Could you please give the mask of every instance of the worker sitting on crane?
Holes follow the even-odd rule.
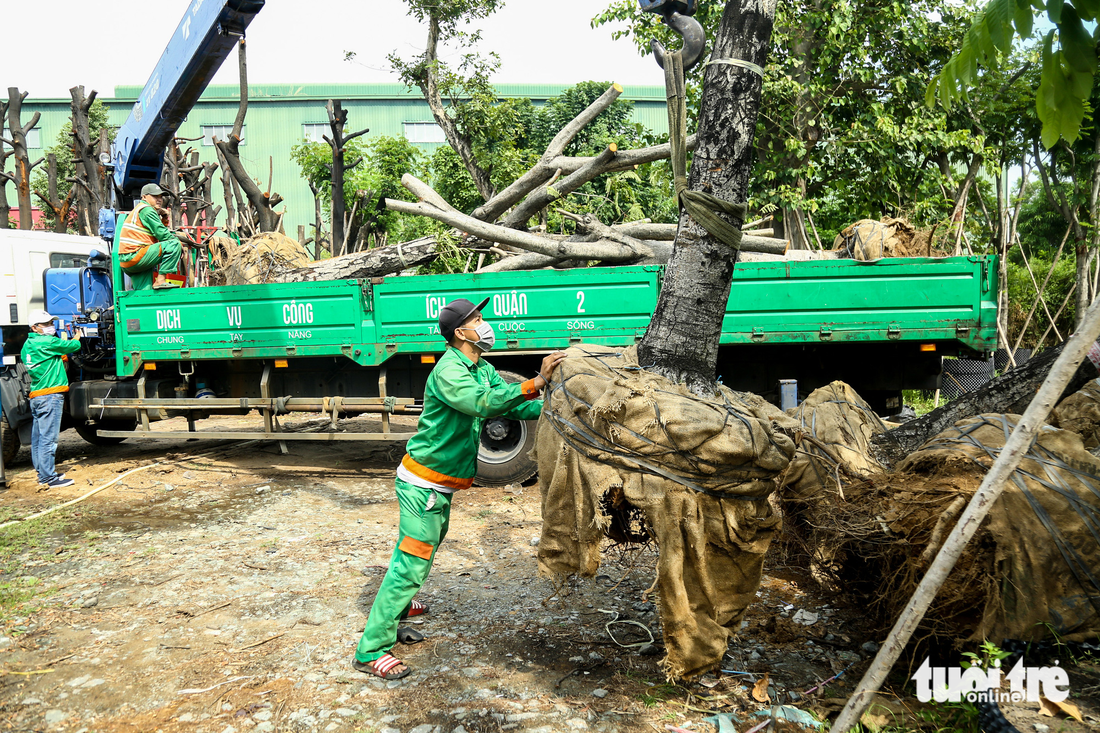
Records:
[[[173,287],[177,284],[166,278],[165,274],[174,274],[178,268],[182,254],[181,242],[168,228],[162,218],[162,214],[165,191],[157,184],[151,183],[141,188],[141,199],[125,219],[120,231],[118,252],[122,269],[130,278],[136,290]]]

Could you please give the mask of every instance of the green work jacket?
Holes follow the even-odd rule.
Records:
[[[80,350],[79,340],[63,340],[51,335],[39,334],[31,331],[21,351],[21,357],[30,375],[31,383],[31,397],[68,391],[68,378],[62,356]]]
[[[455,348],[449,347],[429,376],[426,384],[423,408],[416,435],[408,442],[404,466],[417,476],[450,488],[461,489],[471,486],[477,470],[477,456],[480,435],[484,419],[501,416],[518,420],[538,419],[543,405],[533,380],[520,383],[506,383],[483,357],[476,364]]]

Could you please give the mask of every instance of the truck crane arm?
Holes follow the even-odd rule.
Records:
[[[112,148],[111,161],[114,167],[115,205],[128,207],[144,184],[160,180],[165,148],[222,63],[244,33],[248,25],[265,4],[265,0],[192,0],[127,119],[118,132]]]

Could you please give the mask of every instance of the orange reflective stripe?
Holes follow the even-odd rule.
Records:
[[[128,269],[138,264],[145,255],[150,245],[143,245],[140,249],[135,251],[132,257],[126,261],[120,261],[120,264],[123,269]]]
[[[473,485],[474,477],[464,478],[451,477],[424,466],[415,461],[410,455],[406,453],[401,464],[410,472],[417,476],[440,486],[455,489],[466,489]]]
[[[36,390],[32,390],[29,394],[30,398],[52,394],[68,392],[70,387],[67,385],[61,385],[63,386],[58,386]]]
[[[427,560],[431,559],[434,547],[430,544],[414,538],[407,536],[402,539],[398,546],[398,549],[408,554]]]

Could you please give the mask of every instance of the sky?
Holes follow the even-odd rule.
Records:
[[[39,24],[36,33],[5,33],[0,70],[0,89],[16,86],[35,97],[69,97],[68,89],[78,83],[109,97],[116,85],[144,84],[191,0],[48,0],[50,20]],[[349,83],[398,82],[385,58],[393,51],[410,58],[424,49],[427,28],[408,15],[403,0],[269,0],[248,28],[249,83]],[[592,30],[590,20],[610,4],[610,0],[509,0],[498,13],[479,25],[484,35],[479,49],[499,53],[502,66],[493,81],[570,84],[591,79],[631,85],[663,85],[663,74],[651,56],[641,57],[628,39],[613,41],[611,25]],[[212,83],[237,84],[236,64],[231,55]],[[443,60],[457,60],[460,49],[446,49]],[[344,61],[345,50],[357,52],[354,61]],[[1,6],[15,0],[0,0]]]

